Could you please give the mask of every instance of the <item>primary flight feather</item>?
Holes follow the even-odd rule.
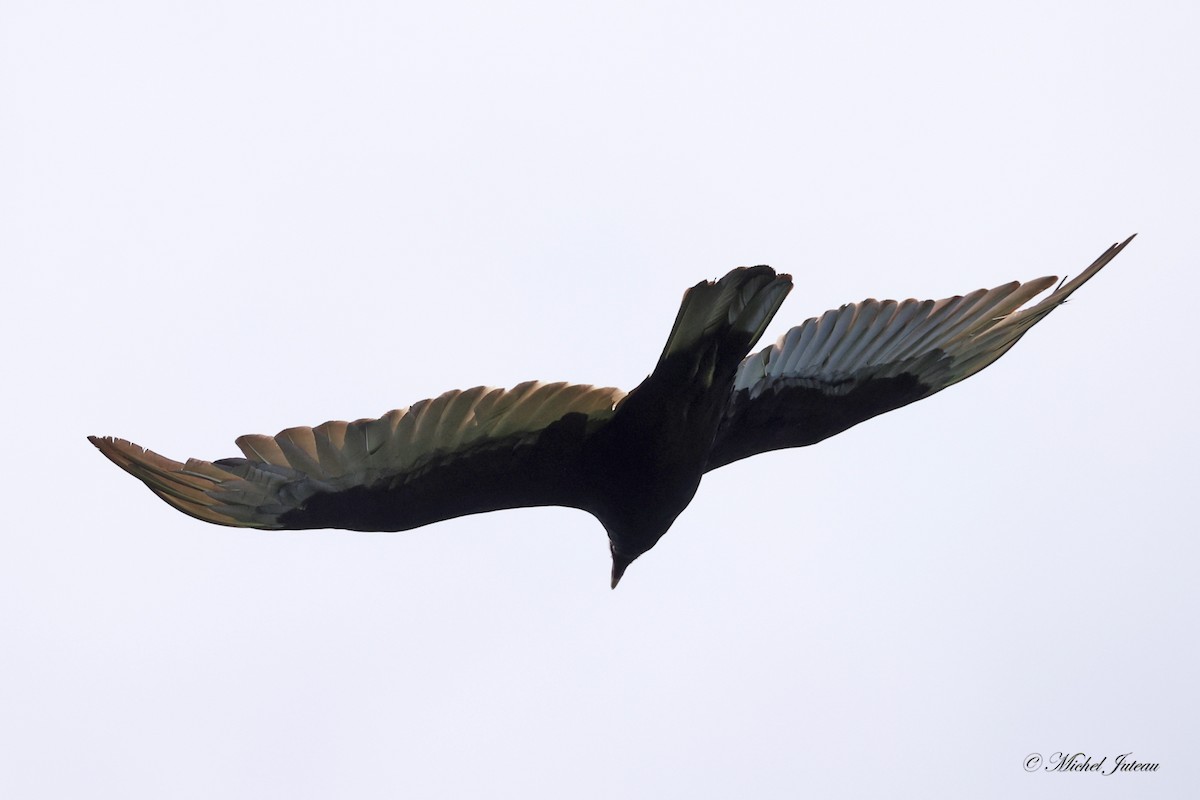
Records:
[[[88,437],[101,452],[177,509],[209,523],[264,529],[340,528],[364,531],[399,531],[473,513],[528,506],[561,505],[589,511],[604,525],[610,540],[613,588],[632,561],[654,546],[693,497],[705,472],[757,453],[815,443],[874,416],[926,397],[983,370],[1117,255],[1132,238],[1108,248],[1089,268],[1030,307],[1025,304],[1058,282],[1053,276],[936,301],[868,301],[845,305],[790,330],[773,345],[747,357],[791,289],[791,278],[764,266],[735,269],[717,282],[702,282],[687,291],[655,370],[633,391],[560,383],[526,382],[508,390],[485,387],[450,392],[372,419],[290,428],[274,436],[248,435],[236,440],[243,457],[180,463],[118,438]]]

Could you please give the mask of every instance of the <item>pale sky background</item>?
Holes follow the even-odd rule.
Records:
[[[72,2],[4,0],[0,4],[0,259],[4,266],[4,518],[0,573],[0,796],[7,798],[1176,798],[1200,794],[1198,609],[1196,319],[1200,206],[1200,6],[1192,2],[942,3],[664,3]],[[796,288],[763,341],[839,303],[874,297],[939,297],[1043,274],[1077,273],[1111,243],[1138,231],[1135,244],[996,365],[966,383],[811,448],[764,455],[712,473],[671,532],[610,591],[606,536],[592,517],[565,509],[522,510],[456,520],[401,535],[248,532],[206,525],[175,512],[93,450],[86,434],[117,434],[176,458],[233,456],[236,435],[378,414],[449,389],[543,378],[632,387],[654,366],[684,288],[743,264],[768,263],[795,276]],[[1066,750],[1161,763],[1156,775],[1027,774],[1026,756]]]

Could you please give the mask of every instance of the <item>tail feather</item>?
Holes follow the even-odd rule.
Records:
[[[747,341],[746,350],[756,343],[792,288],[790,275],[776,273],[769,267],[761,266],[737,268],[716,282],[704,281],[689,289],[685,294],[678,314],[660,360],[695,347],[700,342],[720,332],[736,333]]]

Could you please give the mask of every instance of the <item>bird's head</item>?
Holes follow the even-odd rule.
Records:
[[[650,527],[645,526],[631,527],[627,531],[636,531],[639,535],[614,536],[610,527],[610,551],[612,559],[612,574],[611,587],[615,589],[628,566],[643,554],[654,547],[670,526],[670,521],[663,524]]]
[[[609,539],[612,562],[612,589],[616,587],[629,564],[654,547],[672,526],[681,508],[664,507],[649,504],[636,507],[636,513],[610,513],[601,517]]]
[[[612,569],[611,588],[615,589],[626,569],[641,553],[630,555],[618,549],[615,543],[610,541],[610,550],[612,558]]]

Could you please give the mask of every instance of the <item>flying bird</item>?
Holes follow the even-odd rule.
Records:
[[[289,428],[274,436],[246,435],[236,440],[243,457],[177,462],[119,438],[88,437],[101,452],[175,508],[208,523],[262,529],[338,528],[361,531],[401,531],[460,516],[516,507],[560,505],[593,513],[607,531],[612,561],[611,584],[614,589],[629,564],[655,545],[691,501],[705,473],[757,453],[813,444],[877,415],[931,395],[984,369],[1100,270],[1133,239],[1108,248],[1092,265],[1033,305],[1023,306],[1058,282],[1052,276],[940,300],[867,301],[844,305],[791,329],[774,344],[748,356],[792,287],[791,277],[762,266],[735,269],[716,282],[703,281],[686,291],[669,337],[653,372],[632,391],[564,383],[525,382],[507,390],[487,387],[451,391],[371,419]]]

